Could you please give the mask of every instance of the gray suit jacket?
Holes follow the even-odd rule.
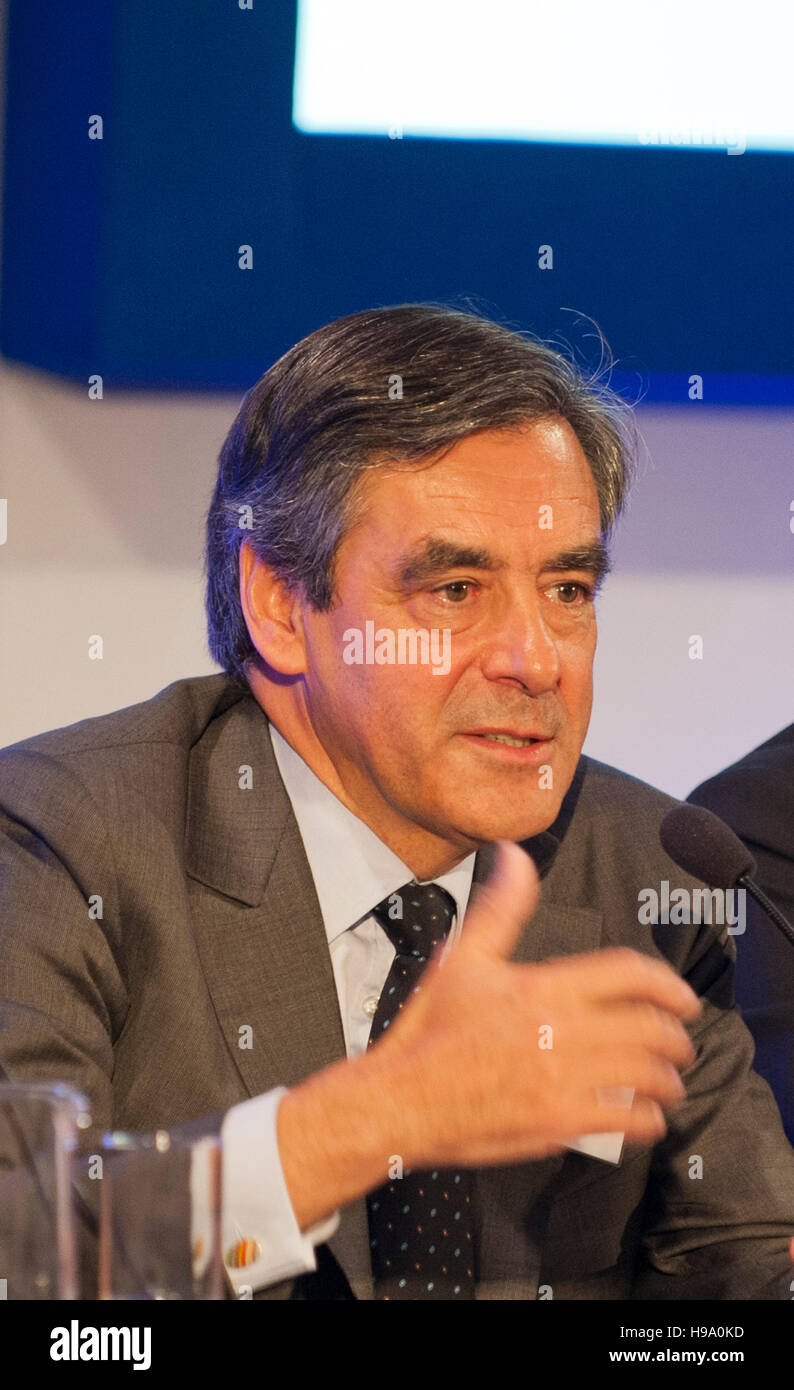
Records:
[[[228,1106],[280,1084],[289,1086],[346,1054],[335,986],[319,905],[297,827],[274,760],[264,714],[251,695],[222,675],[178,681],[148,701],[27,740],[0,752],[0,1069],[11,1080],[60,1079],[83,1089],[92,1102],[95,1125],[83,1138],[87,1154],[105,1129],[143,1130],[219,1122]],[[683,1105],[670,1116],[668,1136],[654,1148],[629,1148],[618,1167],[575,1153],[477,1172],[479,1299],[790,1298],[787,1243],[794,1230],[794,1158],[768,1085],[752,1070],[753,1043],[732,997],[733,940],[716,926],[639,926],[637,892],[666,878],[675,885],[699,887],[662,852],[657,827],[672,798],[584,756],[552,829],[526,842],[544,878],[541,902],[514,956],[528,962],[624,943],[667,960],[702,994],[706,1007],[691,1032],[698,1050]],[[347,1206],[330,1248],[358,1298],[372,1297],[364,1199]],[[302,1297],[300,1280],[268,1288],[265,1297]],[[487,875],[491,850],[476,855],[475,883]],[[102,920],[89,918],[87,899],[102,894]],[[237,1047],[241,1024],[253,1028],[253,1048]],[[240,790],[240,768],[252,768],[253,788]]]

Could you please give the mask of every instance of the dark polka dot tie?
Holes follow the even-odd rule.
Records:
[[[400,1154],[383,1156],[389,1179],[367,1198],[372,1266],[376,1299],[473,1299],[475,1285],[472,1172],[466,1169],[436,1169],[419,1172],[403,1168]],[[450,928],[456,910],[453,897],[438,885],[410,883],[374,908],[374,915],[387,933],[397,952],[385,983],[371,1027],[369,1045],[374,1045],[418,987],[421,975],[429,959]]]

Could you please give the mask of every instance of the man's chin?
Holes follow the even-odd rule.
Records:
[[[459,817],[455,828],[471,842],[482,845],[501,839],[518,842],[530,839],[548,829],[556,819],[560,811],[561,800],[556,794],[552,799],[551,794],[536,807],[517,813],[504,807],[494,809],[491,814],[483,813],[482,809],[467,818],[462,824]]]

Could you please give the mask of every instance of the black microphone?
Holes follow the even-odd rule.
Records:
[[[661,843],[667,854],[688,873],[709,883],[711,887],[725,890],[737,886],[744,888],[779,929],[789,943],[794,947],[794,928],[752,878],[756,868],[755,860],[737,835],[712,812],[702,807],[682,803],[669,811],[662,820],[660,831]]]

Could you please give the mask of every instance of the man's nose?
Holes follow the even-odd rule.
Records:
[[[556,688],[560,674],[560,658],[556,640],[543,618],[540,596],[534,595],[511,601],[497,620],[487,638],[482,663],[483,674],[490,680],[511,679],[520,683],[533,695]]]

